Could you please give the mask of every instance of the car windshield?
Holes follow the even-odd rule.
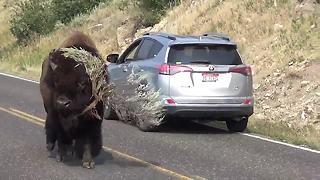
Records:
[[[240,57],[236,49],[236,46],[232,45],[219,45],[215,44],[211,45],[195,44],[184,44],[182,45],[175,45],[171,46],[168,58],[168,63],[171,64],[203,64],[226,65],[237,65],[242,64],[241,58]]]

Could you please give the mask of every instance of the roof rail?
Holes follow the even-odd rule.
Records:
[[[148,32],[143,34],[144,36],[147,35],[154,35],[163,37],[167,38],[171,40],[176,40],[176,37],[172,35],[166,33],[158,32]]]
[[[212,32],[214,33],[206,33],[201,36],[210,37],[219,38],[227,41],[231,41],[231,38],[228,36],[224,34],[220,33]]]

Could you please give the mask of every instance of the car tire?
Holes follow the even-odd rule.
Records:
[[[104,119],[107,120],[118,120],[118,117],[115,111],[108,102],[106,103],[105,104],[104,115]]]
[[[242,132],[247,128],[248,118],[244,118],[239,121],[231,120],[226,121],[227,129],[228,127],[229,131],[234,132]]]

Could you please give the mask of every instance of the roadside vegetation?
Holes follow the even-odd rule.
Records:
[[[197,1],[187,0],[166,0],[156,1],[140,0],[136,1],[128,0],[118,0],[102,1],[90,10],[74,13],[70,18],[56,19],[54,25],[50,31],[43,33],[32,33],[26,43],[19,44],[19,38],[9,31],[13,28],[13,22],[23,16],[12,18],[14,1],[6,0],[0,0],[0,59],[0,71],[16,74],[37,80],[40,74],[42,61],[51,49],[58,45],[69,31],[76,29],[89,34],[97,44],[98,48],[104,57],[109,53],[120,52],[136,37],[148,31],[162,31],[180,34],[188,34],[199,35],[206,32],[216,31],[228,34],[239,44],[240,53],[244,56],[245,62],[253,66],[254,76],[255,114],[249,121],[248,131],[267,136],[291,143],[320,149],[320,77],[318,72],[320,68],[320,2],[316,0],[264,0],[260,1],[250,0],[237,1],[233,0],[201,0]],[[61,9],[60,13],[65,14]]]

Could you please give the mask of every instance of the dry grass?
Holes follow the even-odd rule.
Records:
[[[273,123],[268,121],[264,121],[258,120],[254,118],[251,118],[249,122],[249,132],[258,134],[262,134],[269,137],[285,142],[302,146],[320,150],[320,145],[319,141],[320,137],[320,132],[313,127],[309,126],[301,128],[293,128],[284,123]]]

